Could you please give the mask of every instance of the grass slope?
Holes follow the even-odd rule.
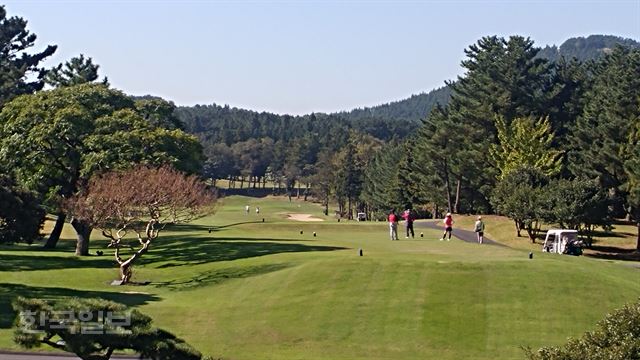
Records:
[[[440,231],[417,229],[426,236],[415,240],[389,241],[386,223],[340,222],[322,215],[317,205],[278,198],[247,198],[234,196],[225,199],[217,214],[164,232],[136,269],[135,279],[152,281],[148,286],[109,287],[108,282],[117,275],[108,249],[103,257],[76,258],[72,256],[73,241],[67,241],[59,252],[30,251],[21,246],[0,248],[0,348],[16,348],[11,342],[11,322],[14,316],[9,307],[10,300],[17,295],[48,297],[75,296],[100,296],[136,306],[154,318],[157,325],[176,333],[207,354],[228,359],[408,359],[427,358],[450,359],[522,359],[521,345],[536,347],[558,344],[591,328],[607,312],[635,299],[640,292],[640,269],[599,260],[538,253],[529,261],[527,250],[437,240]],[[325,223],[304,223],[286,220],[286,213],[306,213],[326,219]],[[93,249],[104,247],[104,240],[95,237]],[[243,213],[245,204],[252,206],[250,214]],[[363,257],[357,256],[360,248],[365,252]],[[253,210],[260,205],[260,215]]]

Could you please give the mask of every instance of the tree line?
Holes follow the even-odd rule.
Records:
[[[184,125],[186,131],[197,136],[203,146],[206,158],[203,175],[215,179],[230,179],[233,186],[264,187],[267,181],[278,183],[290,193],[296,183],[310,184],[313,176],[317,174],[318,162],[323,158],[335,155],[335,161],[344,156],[340,155],[354,138],[364,138],[363,147],[369,141],[387,142],[400,141],[418,128],[419,124],[407,120],[397,121],[388,121],[375,118],[369,118],[346,121],[336,115],[312,114],[301,116],[278,115],[264,112],[262,113],[212,104],[189,107],[177,107],[175,115]]]

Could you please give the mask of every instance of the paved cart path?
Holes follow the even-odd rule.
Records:
[[[79,358],[73,354],[62,354],[40,353],[11,352],[0,352],[0,360],[75,360]],[[139,359],[139,357],[126,357],[115,355],[110,358],[116,360],[128,360]]]
[[[451,235],[463,241],[471,243],[477,243],[476,233],[472,231],[467,230],[459,229],[454,226]],[[442,224],[442,220],[431,220],[429,221],[417,221],[413,224],[415,228],[423,228],[436,229],[443,233],[444,231],[444,227]],[[485,233],[483,241],[483,245],[485,244],[501,246],[506,246],[488,238]]]

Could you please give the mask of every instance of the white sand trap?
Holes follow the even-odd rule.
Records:
[[[297,221],[308,222],[313,222],[324,221],[324,219],[314,217],[310,214],[287,214],[288,218],[288,219]]]

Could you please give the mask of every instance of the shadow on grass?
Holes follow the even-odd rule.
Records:
[[[152,246],[147,254],[141,258],[140,263],[147,264],[160,261],[171,261],[157,267],[162,268],[187,265],[194,265],[211,262],[224,261],[269,255],[283,253],[344,250],[344,247],[325,246],[275,242],[276,241],[302,241],[298,240],[267,238],[253,239],[231,237],[201,238],[194,238],[186,236],[178,237],[159,238],[157,243]]]
[[[260,221],[249,221],[233,223],[224,225],[216,226],[211,225],[211,226],[206,225],[190,224],[180,224],[170,225],[164,230],[174,231],[178,232],[179,231],[194,231],[211,232],[218,231],[227,228],[240,225],[249,224],[253,224],[262,223],[261,219]]]
[[[640,252],[637,252],[633,249],[628,249],[611,246],[604,246],[594,245],[589,249],[596,253],[586,253],[585,256],[601,259],[611,260],[634,261],[640,261]]]
[[[248,266],[213,270],[200,273],[190,278],[182,280],[175,280],[164,282],[154,282],[153,285],[171,290],[186,290],[208,285],[219,284],[234,279],[246,278],[277,271],[290,267],[290,265],[284,264],[269,264],[254,266]]]
[[[593,238],[594,243],[598,241],[598,238],[602,238],[606,237],[611,238],[623,238],[633,236],[634,234],[627,232],[617,232],[598,230],[593,230],[589,233]]]
[[[12,301],[19,296],[30,298],[36,298],[48,300],[58,300],[67,297],[92,298],[100,298],[117,302],[130,306],[137,306],[146,304],[152,301],[157,301],[161,299],[154,295],[137,293],[133,294],[98,291],[85,291],[66,288],[50,287],[33,287],[20,284],[0,283],[0,328],[11,328],[16,315],[11,305]]]
[[[93,257],[81,258],[69,256],[28,255],[23,254],[19,255],[15,255],[10,253],[0,253],[0,271],[22,271],[45,270],[80,268],[109,268],[115,266],[115,262],[112,257]]]

